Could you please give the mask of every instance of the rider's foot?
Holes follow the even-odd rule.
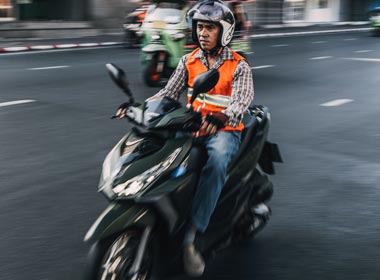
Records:
[[[202,275],[204,271],[205,267],[205,263],[201,255],[195,248],[193,244],[186,244],[183,249],[183,259],[185,272],[190,276],[194,277],[198,277]]]

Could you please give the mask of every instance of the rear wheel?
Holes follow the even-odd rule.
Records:
[[[144,70],[143,74],[143,78],[145,82],[147,85],[152,87],[156,87],[160,86],[160,84],[162,73],[159,73],[157,69],[158,67],[157,63],[158,63],[157,59],[151,59],[153,60],[149,61]]]
[[[129,230],[117,236],[116,238],[101,242],[94,245],[96,248],[91,249],[90,254],[96,252],[98,256],[94,256],[96,260],[92,269],[92,273],[87,274],[87,279],[108,280],[152,280],[153,256],[153,251],[150,242],[145,250],[140,269],[136,274],[132,275],[131,276],[130,271],[136,257],[141,237],[141,233],[139,231]]]
[[[249,206],[246,212],[242,217],[236,228],[236,234],[240,240],[253,237],[265,227],[269,220],[271,215],[271,208],[264,203],[269,201],[273,193],[273,184],[269,179],[267,175],[262,174],[259,170],[256,169],[252,181],[252,191],[251,196],[249,200]]]

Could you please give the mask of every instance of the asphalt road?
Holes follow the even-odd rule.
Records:
[[[380,273],[380,222],[380,169],[379,156],[380,129],[378,124],[380,100],[380,40],[364,32],[329,35],[258,39],[252,41],[253,54],[249,57],[252,64],[255,84],[255,103],[268,105],[272,113],[271,140],[279,144],[285,163],[277,166],[277,175],[271,177],[275,184],[275,194],[270,204],[274,214],[267,228],[254,239],[239,246],[227,249],[209,263],[203,279],[233,280],[357,279],[378,280]],[[0,264],[0,280],[79,280],[87,248],[82,241],[87,229],[107,204],[106,198],[96,192],[102,162],[107,153],[129,127],[121,120],[110,120],[110,116],[125,98],[108,77],[104,65],[107,61],[116,63],[125,69],[137,98],[140,102],[158,90],[146,87],[142,81],[138,50],[127,50],[120,47],[42,52],[35,52],[0,55]]]

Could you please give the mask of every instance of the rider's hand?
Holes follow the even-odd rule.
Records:
[[[206,134],[207,135],[215,134],[219,129],[224,128],[228,120],[228,116],[223,113],[219,112],[214,114],[210,114],[204,117],[202,123],[200,130],[202,132]]]
[[[124,102],[126,103],[122,103],[118,108],[115,115],[113,116],[116,118],[120,118],[120,119],[125,117],[126,115],[127,108],[131,105],[129,102]]]

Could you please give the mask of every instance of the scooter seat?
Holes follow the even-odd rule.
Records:
[[[245,154],[247,148],[250,144],[252,140],[253,136],[257,130],[258,124],[255,114],[250,111],[252,110],[249,110],[244,116],[243,120],[244,128],[242,132],[241,139],[241,144],[240,144],[238,152],[236,154],[232,159],[228,167],[228,171],[230,171],[233,166],[238,162],[243,154]]]

